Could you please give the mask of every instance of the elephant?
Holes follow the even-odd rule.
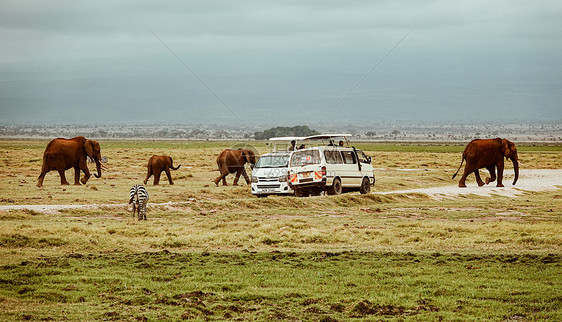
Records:
[[[94,174],[96,178],[100,178],[102,174],[102,168],[104,168],[100,162],[101,156],[100,144],[96,141],[86,139],[82,135],[71,139],[57,138],[52,140],[48,143],[43,155],[43,161],[41,173],[38,178],[37,186],[41,188],[45,175],[52,170],[58,171],[61,179],[61,185],[69,185],[65,175],[65,171],[73,167],[75,171],[75,185],[80,185],[80,181],[85,185],[90,177],[90,172],[87,165],[87,157],[93,159],[96,164],[97,174]],[[80,171],[84,171],[84,176],[79,182]]]
[[[249,163],[252,169],[257,160],[254,152],[249,149],[241,149],[243,148],[235,150],[227,149],[223,151],[218,155],[217,160],[218,169],[221,175],[212,181],[218,186],[219,181],[222,180],[223,186],[227,185],[225,177],[231,173],[236,173],[236,176],[234,180],[233,185],[237,186],[240,175],[243,175],[247,184],[250,184],[250,180],[245,169],[245,163]]]
[[[509,159],[513,162],[515,176],[512,184],[515,185],[518,179],[519,173],[519,164],[516,145],[507,139],[496,138],[494,139],[477,139],[470,142],[463,152],[461,164],[459,168],[452,178],[454,179],[458,173],[464,161],[466,160],[464,172],[459,182],[459,187],[466,187],[465,181],[468,175],[474,172],[479,187],[496,180],[495,168],[497,167],[498,174],[497,177],[497,187],[504,187],[503,182],[504,158]],[[491,177],[487,177],[485,184],[480,177],[478,170],[485,167],[489,172]]]
[[[169,156],[163,156],[153,155],[149,160],[147,166],[147,175],[144,181],[145,185],[150,177],[150,176],[154,175],[153,185],[158,185],[160,180],[161,171],[165,171],[170,185],[173,185],[172,177],[170,172],[170,168],[174,170],[178,170],[180,168],[181,164],[176,167],[173,166],[173,159]]]

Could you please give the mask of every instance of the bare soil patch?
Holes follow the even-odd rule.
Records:
[[[468,188],[461,188],[456,185],[403,190],[399,190],[384,192],[380,192],[380,194],[410,194],[414,193],[425,194],[433,198],[438,200],[446,198],[453,198],[462,195],[470,195],[489,196],[496,195],[512,197],[524,194],[529,192],[550,191],[558,189],[562,186],[562,169],[530,169],[521,171],[518,182],[514,186],[510,184],[514,178],[508,174],[504,179],[504,183],[505,187],[500,188],[496,187],[494,183],[480,187],[474,182],[468,184]]]

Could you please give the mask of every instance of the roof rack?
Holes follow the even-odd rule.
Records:
[[[334,138],[339,137],[347,138],[352,136],[352,134],[338,133],[334,133],[336,134],[325,134],[315,135],[303,138],[306,140],[317,139],[321,140]]]

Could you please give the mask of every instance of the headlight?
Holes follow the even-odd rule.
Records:
[[[258,181],[258,177],[256,176],[251,176],[251,182],[253,183],[257,183]]]
[[[286,182],[287,180],[287,175],[283,175],[285,176],[279,176],[279,182]]]

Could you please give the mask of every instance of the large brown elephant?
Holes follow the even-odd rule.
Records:
[[[238,185],[238,181],[241,175],[243,175],[247,184],[250,184],[250,180],[245,169],[245,163],[249,163],[252,168],[256,162],[256,157],[254,152],[249,149],[241,149],[233,150],[227,149],[220,153],[216,160],[220,174],[220,176],[214,179],[214,183],[218,186],[219,181],[222,180],[223,186],[227,185],[225,177],[231,173],[236,173],[233,185]]]
[[[453,176],[453,180],[458,173],[464,161],[466,160],[464,172],[459,182],[459,187],[466,187],[465,180],[469,174],[474,173],[479,187],[496,180],[495,168],[497,167],[497,187],[505,187],[502,183],[504,166],[504,158],[512,160],[515,174],[513,185],[517,182],[519,174],[519,167],[517,151],[515,144],[506,139],[496,138],[494,139],[477,139],[470,142],[465,149],[462,156],[461,166]],[[480,177],[478,170],[485,167],[489,172],[491,177],[487,177],[485,184]]]
[[[170,185],[173,185],[172,177],[170,172],[170,168],[174,170],[178,170],[180,168],[181,164],[176,167],[173,166],[173,159],[169,156],[163,156],[153,155],[149,160],[147,166],[147,175],[144,181],[145,185],[150,177],[150,176],[154,175],[154,179],[153,184],[158,185],[159,183],[161,172],[165,171]]]
[[[98,178],[102,176],[102,166],[100,162],[101,156],[100,144],[97,141],[89,140],[81,136],[70,139],[58,138],[52,140],[48,143],[43,155],[43,161],[41,173],[38,179],[37,187],[41,187],[45,176],[48,172],[54,170],[58,171],[61,179],[61,185],[67,185],[69,184],[65,177],[65,171],[73,167],[75,171],[75,185],[80,185],[80,181],[85,185],[90,177],[90,173],[87,164],[87,157],[93,159],[96,164],[97,170],[97,174],[93,174]],[[84,171],[84,176],[79,182],[80,171]]]

